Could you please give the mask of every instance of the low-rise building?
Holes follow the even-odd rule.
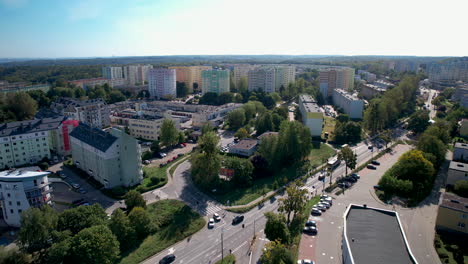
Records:
[[[136,139],[121,130],[114,128],[109,129],[109,133],[86,124],[80,123],[80,125],[73,130],[71,134],[72,154],[73,161],[75,165],[99,182],[106,188],[113,188],[119,186],[129,187],[141,183],[143,176],[141,161],[141,149]]]
[[[323,125],[323,113],[321,109],[310,95],[299,95],[299,108],[302,116],[302,120],[305,126],[309,128],[312,136],[315,137],[320,137],[322,133]]]
[[[412,253],[399,217],[397,212],[382,209],[350,204],[347,209],[344,215],[344,219],[342,245],[342,264],[373,264],[377,263],[382,264],[407,263],[418,264]]]
[[[254,154],[256,150],[258,145],[258,141],[254,139],[244,139],[233,145],[229,148],[229,153],[248,157]]]
[[[279,132],[265,132],[263,133],[257,137],[257,138],[259,142],[260,145],[262,141],[265,138],[272,136],[278,136],[279,134]]]
[[[436,222],[436,229],[438,230],[459,233],[464,234],[468,234],[468,198],[464,198],[451,193],[444,193],[441,200],[442,200],[439,206]]]
[[[103,86],[101,85],[107,84],[111,87],[120,86],[125,84],[125,79],[121,78],[115,79],[107,79],[103,77],[99,77],[97,78],[81,79],[67,82],[76,86],[86,90],[90,88],[93,88],[98,85],[99,86]]]
[[[459,181],[464,180],[468,180],[468,164],[463,163],[454,161],[451,161],[449,167],[447,174],[447,179],[446,184],[449,185],[453,186]]]
[[[25,82],[20,82],[10,83],[7,81],[0,81],[0,94],[14,93],[19,92],[26,92],[36,90],[42,90],[43,92],[47,92],[50,88],[50,84],[33,84]]]
[[[43,172],[37,168],[24,168],[12,170],[8,170],[0,172],[0,203],[2,210],[3,219],[9,226],[20,227],[21,213],[32,207],[40,207],[46,204],[50,204],[52,188],[49,185],[48,176],[49,172]]]
[[[453,154],[453,160],[455,161],[464,162],[468,162],[468,144],[459,142],[458,142],[456,143],[455,144]]]
[[[105,101],[101,98],[86,100],[81,100],[73,98],[66,98],[62,97],[57,100],[51,104],[51,109],[55,112],[68,117],[71,119],[79,121],[98,128],[104,128],[110,126],[110,119],[109,117],[110,113],[109,108]]]
[[[370,84],[363,84],[361,87],[361,92],[362,96],[369,100],[377,96],[379,96],[383,94],[383,93],[387,90],[376,85]]]
[[[362,119],[363,115],[364,101],[358,98],[357,95],[348,93],[344,90],[340,89],[335,89],[333,92],[333,101],[334,105],[340,107],[346,115],[347,114],[350,118],[355,119]]]

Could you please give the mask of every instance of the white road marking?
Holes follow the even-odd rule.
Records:
[[[325,254],[327,253],[322,253],[323,256],[327,255]]]
[[[243,241],[245,242],[243,243],[232,251],[233,254],[235,252],[246,244],[247,244],[247,241]]]
[[[172,247],[168,250],[169,254],[173,254],[175,251],[176,250]]]

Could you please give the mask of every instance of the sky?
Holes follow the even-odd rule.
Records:
[[[39,0],[0,0],[0,58],[45,58],[176,55],[237,55],[276,54],[299,55],[405,55],[428,56],[468,56],[468,21],[466,15],[468,0],[273,0]]]

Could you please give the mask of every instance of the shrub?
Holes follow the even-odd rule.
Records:
[[[151,177],[150,180],[153,185],[155,185],[159,184],[160,180],[160,178],[158,177]]]
[[[40,168],[40,169],[44,171],[48,169],[49,168],[49,164],[47,162],[43,162],[38,165]]]

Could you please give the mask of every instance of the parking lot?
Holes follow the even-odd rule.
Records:
[[[175,148],[167,152],[162,151],[161,153],[165,153],[166,156],[162,158],[154,158],[150,160],[150,164],[147,165],[150,167],[158,166],[161,164],[166,164],[167,162],[180,154],[186,154],[192,151],[193,149],[196,145],[196,143],[186,143],[186,146],[181,148]]]

